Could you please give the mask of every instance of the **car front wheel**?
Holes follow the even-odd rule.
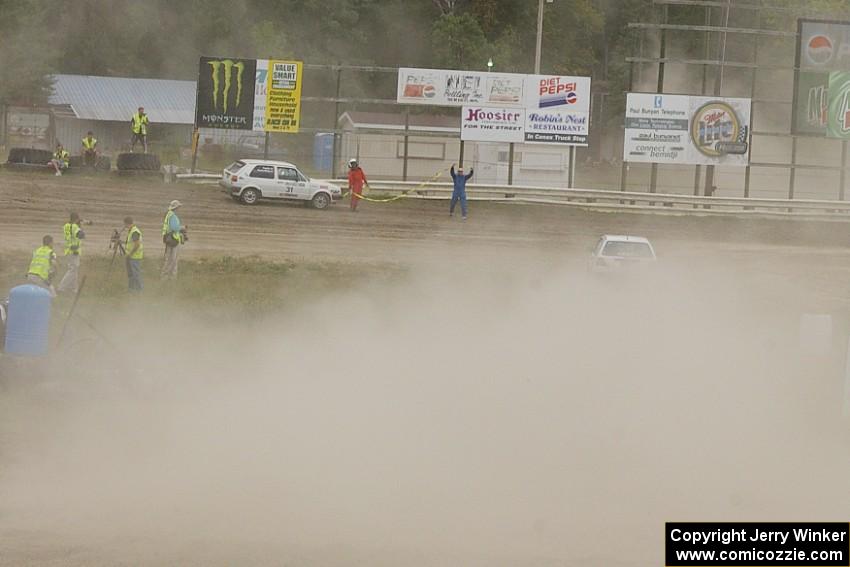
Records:
[[[241,197],[242,202],[247,205],[255,205],[259,201],[260,195],[259,191],[255,189],[249,188],[243,191]]]
[[[320,210],[325,209],[330,205],[331,201],[330,197],[325,193],[317,193],[312,199],[312,206],[316,209]]]

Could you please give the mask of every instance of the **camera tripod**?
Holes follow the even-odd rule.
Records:
[[[126,250],[121,238],[121,231],[115,228],[108,244],[108,251],[112,250],[113,253],[110,262],[107,277],[110,275],[116,258],[120,253],[121,257],[126,255]]]

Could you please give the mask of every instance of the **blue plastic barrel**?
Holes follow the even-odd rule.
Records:
[[[313,162],[314,169],[321,172],[327,172],[331,171],[333,162],[333,153],[334,133],[316,133],[314,137]]]
[[[51,297],[47,290],[37,286],[28,284],[15,287],[10,291],[8,315],[6,328],[5,349],[6,354],[29,356],[42,356],[46,354],[48,349],[48,337],[51,309]]]

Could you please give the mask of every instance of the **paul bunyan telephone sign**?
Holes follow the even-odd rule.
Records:
[[[568,145],[586,146],[589,132],[590,78],[582,77],[407,68],[400,68],[398,78],[397,103],[463,107],[461,122],[462,139],[499,142],[554,143]]]

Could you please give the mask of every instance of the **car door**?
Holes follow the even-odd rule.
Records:
[[[296,190],[297,190],[297,176],[296,172],[293,168],[285,167],[277,167],[277,185],[280,191],[280,197],[293,199],[298,197]]]
[[[312,196],[312,189],[309,179],[296,169],[295,174],[297,178],[296,183],[296,193],[300,199],[304,199],[309,200]]]
[[[264,197],[279,197],[274,177],[275,176],[274,167],[267,165],[256,165],[251,171],[249,175],[251,184],[259,188]]]

